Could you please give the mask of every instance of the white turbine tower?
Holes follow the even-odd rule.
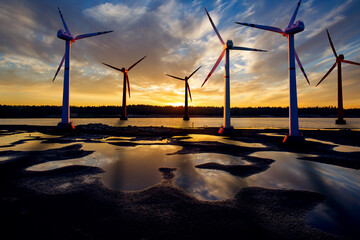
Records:
[[[264,50],[256,49],[243,47],[233,46],[232,40],[229,40],[225,43],[222,38],[218,31],[209,14],[206,8],[205,9],[206,13],[214,30],[218,37],[223,47],[223,50],[215,64],[206,78],[202,85],[203,86],[207,81],[213,73],[225,55],[225,63],[224,82],[225,86],[224,101],[223,126],[219,129],[218,134],[228,134],[232,132],[233,128],[230,123],[230,66],[230,50],[239,50],[252,51],[256,51],[267,52]]]
[[[294,24],[295,19],[299,8],[301,3],[301,0],[298,3],[294,13],[288,25],[284,31],[279,28],[275,27],[260,25],[245,23],[235,22],[238,24],[261,29],[274,32],[281,34],[288,39],[288,53],[289,75],[289,92],[290,96],[289,117],[289,134],[285,136],[283,142],[292,141],[296,142],[305,140],[303,136],[299,133],[298,113],[297,96],[296,83],[295,62],[295,58],[308,83],[310,83],[295,50],[294,45],[294,34],[298,33],[303,31],[305,27],[303,21],[298,21]]]
[[[58,129],[75,129],[71,121],[70,123],[70,117],[69,96],[70,74],[70,57],[71,53],[70,48],[71,48],[71,44],[78,40],[90,37],[108,33],[113,32],[113,31],[98,32],[79,35],[75,37],[71,34],[66,24],[61,12],[59,8],[58,8],[60,16],[62,20],[65,31],[62,29],[58,31],[57,36],[59,38],[65,40],[65,53],[62,59],[54,77],[53,80],[54,81],[65,60],[64,80],[63,91],[62,114],[62,121],[58,125]]]

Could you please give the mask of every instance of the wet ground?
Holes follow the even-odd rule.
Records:
[[[216,205],[220,208],[203,214],[216,214],[222,207],[243,201],[244,205],[234,208],[240,211],[250,211],[249,206],[256,202],[256,210],[251,208],[252,213],[246,213],[253,219],[255,213],[264,215],[251,224],[254,231],[261,226],[260,222],[264,221],[270,226],[280,225],[282,229],[261,229],[265,231],[274,232],[280,238],[289,238],[301,230],[302,234],[298,238],[314,237],[329,238],[328,233],[352,238],[360,233],[356,226],[360,219],[359,185],[360,148],[354,140],[360,133],[352,131],[305,131],[303,135],[308,136],[306,143],[298,145],[282,144],[284,130],[238,130],[233,136],[227,137],[215,135],[216,129],[187,130],[160,128],[114,128],[103,126],[86,125],[71,133],[60,133],[48,128],[12,127],[2,127],[0,133],[0,170],[2,174],[2,200],[7,206],[19,201],[20,197],[10,197],[21,192],[31,192],[23,199],[31,198],[37,194],[59,198],[83,191],[105,192],[105,196],[100,198],[102,203],[125,207],[120,203],[113,203],[130,197],[134,201],[145,197],[154,198],[153,189],[160,189],[168,194],[178,194],[176,201],[182,208],[170,213],[165,199],[161,199],[149,205],[138,205],[132,202],[129,207],[136,209],[133,218],[141,217],[140,208],[162,206],[165,212],[152,212],[154,218],[165,213],[170,222],[175,221],[169,227],[181,227],[174,232],[183,232],[181,236],[194,233],[190,226],[181,230],[184,218],[197,217],[189,213],[186,207],[189,203],[183,199],[191,199],[191,203],[201,203],[208,207]],[[227,214],[212,215],[217,221],[217,226],[223,226],[231,219],[243,224],[245,220],[240,216],[234,216]],[[298,203],[292,206],[274,199],[278,197],[279,193],[287,195],[289,202],[303,201],[304,205]],[[107,197],[109,193],[122,196],[117,200]],[[180,221],[173,213],[183,210]],[[290,217],[298,229],[288,226]],[[144,225],[153,225],[156,229],[157,224],[150,220]],[[203,226],[198,231],[205,231],[210,226]],[[167,229],[158,234],[171,234]],[[148,234],[145,226],[142,237]],[[313,196],[305,201],[304,196]],[[106,213],[102,213],[102,217],[109,217]],[[250,202],[247,193],[252,196]],[[81,212],[85,216],[91,213]]]

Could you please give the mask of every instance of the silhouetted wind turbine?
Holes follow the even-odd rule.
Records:
[[[233,128],[230,123],[230,66],[230,50],[239,50],[252,51],[256,51],[267,52],[264,50],[256,49],[243,47],[233,46],[232,40],[229,40],[225,43],[222,38],[218,31],[209,14],[206,8],[205,9],[206,13],[214,30],[220,41],[223,47],[223,50],[215,64],[206,78],[202,85],[203,86],[207,81],[213,73],[225,55],[225,63],[224,82],[225,86],[224,101],[224,119],[223,126],[219,129],[218,134],[227,134],[232,132]]]
[[[130,87],[128,73],[133,67],[143,60],[146,56],[145,56],[139,60],[132,65],[127,69],[123,67],[124,68],[117,68],[108,64],[104,63],[103,64],[109,67],[122,72],[124,73],[123,82],[123,95],[122,112],[122,116],[119,118],[122,120],[126,120],[128,119],[127,114],[126,95],[126,85],[128,89],[129,99],[130,97]]]
[[[336,61],[330,69],[325,75],[319,82],[316,86],[317,87],[330,73],[335,67],[337,64],[338,68],[338,119],[334,122],[337,124],[346,124],[346,120],[344,120],[343,108],[343,104],[342,85],[342,80],[341,63],[347,63],[356,65],[360,65],[360,63],[352,62],[353,61],[344,60],[344,56],[343,54],[337,55],[337,54],[329,33],[327,29],[326,30],[330,44],[336,59]]]
[[[90,37],[108,33],[113,32],[113,31],[98,32],[79,35],[75,37],[71,34],[68,28],[61,12],[59,8],[58,9],[59,13],[62,20],[65,31],[62,29],[58,31],[57,36],[59,38],[65,40],[65,53],[62,59],[54,77],[53,80],[54,81],[63,64],[64,60],[65,60],[64,82],[63,91],[62,114],[62,121],[58,124],[58,128],[63,129],[75,129],[71,121],[70,123],[70,117],[69,96],[70,74],[70,66],[71,44],[78,40]]]
[[[239,24],[260,29],[275,32],[281,34],[288,39],[288,53],[289,75],[289,91],[290,95],[289,118],[289,134],[284,138],[283,142],[292,141],[305,141],[304,137],[299,133],[298,113],[297,96],[296,83],[295,58],[308,83],[310,83],[295,50],[294,45],[294,34],[298,33],[303,31],[305,27],[303,21],[298,21],[294,24],[295,19],[301,3],[301,0],[298,3],[294,13],[288,25],[283,32],[280,28],[269,26],[260,25],[245,23],[237,22],[235,23]]]
[[[189,93],[191,101],[192,101],[191,93],[190,88],[188,82],[188,81],[201,67],[201,66],[194,71],[194,72],[189,75],[189,77],[185,76],[185,78],[181,78],[167,74],[166,75],[173,78],[180,80],[185,81],[185,111],[184,115],[183,120],[189,120],[188,102],[188,93]]]

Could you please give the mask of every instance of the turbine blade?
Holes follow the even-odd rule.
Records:
[[[191,101],[192,101],[192,98],[190,88],[188,82],[186,81],[187,90],[188,90]]]
[[[65,57],[65,53],[64,55],[57,70],[55,76],[54,75],[53,81],[54,81],[63,64]]]
[[[77,40],[90,37],[100,35],[110,33],[114,31],[103,31],[105,32],[101,32],[91,33],[79,35],[74,38],[74,40]]]
[[[105,63],[101,63],[109,67],[122,72],[124,73],[124,71],[123,70],[110,65]]]
[[[124,74],[126,74],[126,78],[128,89],[129,99],[130,97],[130,87],[129,78],[127,73]]]
[[[338,57],[334,46],[329,33],[327,28],[326,30],[330,44],[334,54],[336,58]]]
[[[301,0],[298,2],[298,3],[296,8],[290,21],[287,27],[288,28],[292,25],[293,25],[294,22],[296,18],[296,16],[298,12],[301,2]]]
[[[71,34],[67,26],[62,14],[60,9],[58,6],[58,10],[63,23],[65,30],[67,33]]]
[[[166,75],[173,78],[180,80],[183,80],[181,81],[186,80],[172,75],[166,74],[164,75]]]
[[[280,28],[269,26],[253,24],[247,23],[235,22],[235,23],[246,26],[260,29],[269,31],[276,32],[282,34],[283,34],[283,32]]]
[[[317,87],[330,73],[335,67],[337,63],[336,61],[334,64],[330,69],[325,75],[319,82],[316,86]]]
[[[213,73],[217,67],[224,56],[225,52],[225,49],[224,49],[218,59],[208,75],[203,83],[201,87],[204,85]]]
[[[232,50],[239,50],[250,51],[254,51],[267,52],[266,50],[256,49],[251,48],[241,47],[240,47],[235,46],[230,49]]]
[[[215,25],[212,20],[206,8],[204,8],[209,19],[211,24],[219,39],[223,46],[225,44]]]
[[[193,75],[203,66],[198,67],[193,73],[192,72],[188,78],[189,80],[192,76]]]
[[[341,62],[352,64],[356,65],[360,65],[360,63],[358,63],[351,61],[345,60],[341,60]]]
[[[136,65],[140,62],[145,58],[147,57],[145,56],[139,60],[131,66],[128,68],[128,72],[129,71]]]
[[[298,56],[296,52],[296,50],[294,50],[296,60],[303,74],[309,85],[310,85],[310,83],[304,69]]]

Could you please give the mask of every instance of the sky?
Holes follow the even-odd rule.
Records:
[[[168,105],[178,106],[184,104],[184,82],[169,77],[164,74],[171,74],[182,78],[189,75],[198,67],[203,66],[189,81],[192,95],[190,106],[224,106],[224,60],[205,85],[200,87],[222,51],[222,47],[206,15],[204,7],[208,10],[223,39],[231,39],[235,46],[263,49],[269,52],[230,51],[231,107],[285,107],[289,105],[288,62],[288,41],[282,35],[236,24],[236,21],[272,26],[284,29],[288,24],[297,4],[298,0],[213,0],[209,1],[193,0],[134,0],[115,1],[89,0],[85,1],[59,0],[0,0],[0,104],[13,105],[62,105],[63,68],[53,83],[53,78],[65,51],[65,42],[57,37],[57,31],[63,27],[57,8],[59,6],[72,35],[111,30],[115,32],[77,41],[71,46],[70,106],[87,106],[122,105],[123,74],[105,66],[102,62],[121,68],[130,66],[145,55],[145,59],[129,72],[131,96],[127,104]],[[304,22],[305,30],[295,35],[295,47],[310,81],[310,87],[296,65],[298,102],[298,107],[337,106],[337,72],[336,68],[318,87],[314,87],[336,61],[325,32],[328,28],[338,54],[344,54],[346,60],[360,62],[360,0],[303,0],[296,18]],[[360,66],[342,64],[344,108],[360,108]]]

